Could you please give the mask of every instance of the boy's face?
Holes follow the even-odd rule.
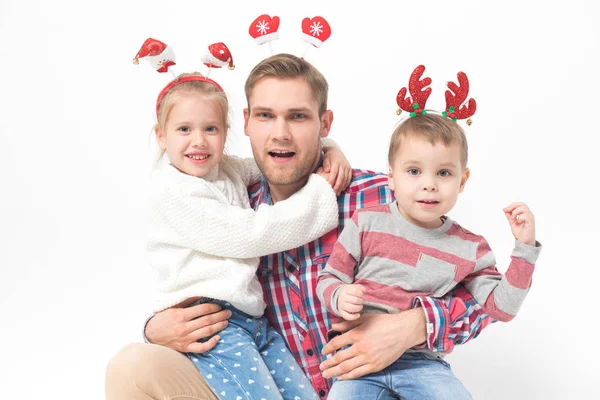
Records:
[[[193,95],[182,95],[172,109],[166,122],[164,131],[157,129],[156,134],[159,147],[166,152],[172,165],[185,174],[198,177],[203,177],[215,166],[220,162],[223,152],[227,128],[224,124],[224,119],[221,111],[215,101]]]
[[[319,117],[317,101],[314,97],[310,87],[304,78],[281,79],[273,77],[266,77],[257,82],[252,91],[249,100],[249,109],[244,109],[245,133],[250,139],[254,157],[260,169],[270,184],[287,186],[302,183],[317,166],[320,154],[320,138],[328,136],[333,116],[329,110]]]
[[[461,151],[458,144],[453,144],[447,148],[443,143],[432,144],[418,136],[409,134],[401,139],[399,149],[393,160],[389,176],[389,185],[395,192],[399,210],[408,221],[416,225],[427,228],[434,228],[441,226],[440,217],[451,211],[457,200],[458,194],[462,191],[469,176],[469,170],[461,166]]]

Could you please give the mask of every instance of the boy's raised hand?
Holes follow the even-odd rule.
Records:
[[[515,238],[521,242],[528,245],[535,246],[536,242],[535,235],[535,220],[533,214],[525,203],[520,202],[516,202],[503,209],[504,212],[511,227],[512,232]]]
[[[360,316],[360,312],[363,308],[363,300],[364,288],[362,285],[352,284],[343,284],[338,295],[337,305],[338,311],[341,317],[349,321],[358,319]]]

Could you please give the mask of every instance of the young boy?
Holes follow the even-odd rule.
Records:
[[[467,142],[462,128],[450,118],[439,114],[423,113],[406,119],[392,135],[389,152],[389,185],[395,193],[396,202],[389,204],[357,210],[342,232],[318,281],[317,294],[330,312],[347,320],[357,319],[361,313],[395,313],[412,308],[417,296],[441,297],[461,283],[492,318],[505,322],[514,318],[530,287],[532,274],[541,246],[535,239],[534,216],[524,203],[515,203],[503,209],[516,239],[511,263],[504,277],[496,270],[494,255],[485,239],[464,229],[445,215],[453,208],[469,177],[467,165]],[[402,398],[463,399],[471,396],[440,356],[425,349],[413,349],[383,371],[355,380],[336,380],[331,390],[328,400],[355,398]]]

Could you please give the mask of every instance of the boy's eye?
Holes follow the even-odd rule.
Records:
[[[191,132],[191,128],[187,126],[183,126],[181,127],[180,127],[176,130],[183,132],[183,133],[187,133]]]
[[[205,128],[205,131],[211,133],[217,132],[217,130],[218,130],[216,126],[209,126]]]
[[[452,175],[450,171],[448,170],[442,170],[438,172],[438,175],[442,177],[448,177]]]
[[[411,175],[415,176],[419,174],[420,172],[419,170],[415,168],[412,168],[407,171],[409,175]]]

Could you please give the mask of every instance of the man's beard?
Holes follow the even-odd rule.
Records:
[[[283,166],[279,167],[271,162],[269,162],[267,167],[263,161],[265,159],[271,156],[267,153],[263,153],[264,158],[257,157],[256,153],[253,148],[254,156],[258,167],[270,185],[291,185],[307,179],[313,171],[317,164],[320,154],[319,147],[314,151],[315,155],[315,158],[305,160],[294,168],[290,166]],[[307,153],[313,153],[313,151],[308,151]],[[294,157],[298,157],[297,153]]]

